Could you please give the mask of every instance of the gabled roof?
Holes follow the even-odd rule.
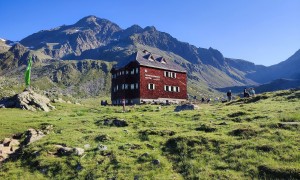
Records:
[[[119,63],[117,65],[115,68],[118,69],[122,68],[131,62],[136,61],[142,66],[151,67],[155,68],[168,70],[180,72],[186,72],[186,70],[172,61],[156,54],[151,53],[145,50],[143,51],[138,51],[132,55],[126,60]]]

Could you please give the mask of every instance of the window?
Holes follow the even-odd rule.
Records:
[[[129,89],[128,88],[128,84],[125,84],[125,90]]]
[[[129,73],[127,69],[126,72],[127,75]]]
[[[171,92],[180,92],[180,88],[176,86],[172,86],[164,85],[164,91]]]
[[[138,83],[135,84],[136,88],[137,90],[138,88]]]
[[[155,88],[155,84],[153,84],[149,83],[148,86],[149,91],[150,90],[154,90]]]
[[[131,72],[132,76],[134,73],[134,69],[132,69]]]
[[[122,90],[125,88],[125,84],[122,84]]]
[[[137,67],[136,70],[136,74],[138,74],[139,69]]]
[[[176,78],[177,74],[173,72],[164,71],[164,75],[165,77]]]
[[[180,88],[176,86],[173,86],[173,91],[176,92],[180,92]]]
[[[135,86],[135,84],[131,84],[130,90],[131,88],[133,90]]]

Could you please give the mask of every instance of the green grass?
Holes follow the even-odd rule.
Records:
[[[300,138],[299,134],[300,126],[282,128],[279,124],[281,122],[300,122],[300,104],[299,91],[283,91],[279,92],[262,94],[252,99],[240,99],[231,103],[207,104],[200,104],[200,110],[174,112],[175,106],[164,106],[160,107],[147,105],[127,107],[127,113],[122,113],[122,107],[100,107],[98,99],[88,99],[80,101],[82,105],[66,104],[54,104],[57,109],[48,113],[42,112],[32,112],[15,109],[0,109],[0,139],[24,132],[30,127],[39,128],[45,123],[54,125],[50,134],[24,148],[20,157],[10,160],[2,165],[0,169],[0,179],[134,179],[134,177],[142,179],[272,179],[277,178],[300,179]],[[83,148],[85,144],[90,144],[90,148],[85,150],[85,155],[81,157],[75,155],[65,156],[56,156],[54,144],[61,144],[71,147],[79,147]],[[129,125],[125,127],[105,126],[103,120],[113,118],[125,119]],[[108,151],[99,151],[97,147],[100,144],[108,146]],[[154,160],[160,160],[160,165],[152,164]]]

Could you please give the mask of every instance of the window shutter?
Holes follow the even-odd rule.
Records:
[[[165,70],[164,72],[164,76],[166,77],[167,76],[167,72]]]
[[[175,72],[174,74],[174,78],[176,78],[177,74]]]

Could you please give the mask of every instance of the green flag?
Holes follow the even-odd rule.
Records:
[[[32,59],[33,58],[29,57],[28,65],[26,69],[25,76],[25,81],[26,87],[29,87],[30,85],[30,77],[31,73]]]

